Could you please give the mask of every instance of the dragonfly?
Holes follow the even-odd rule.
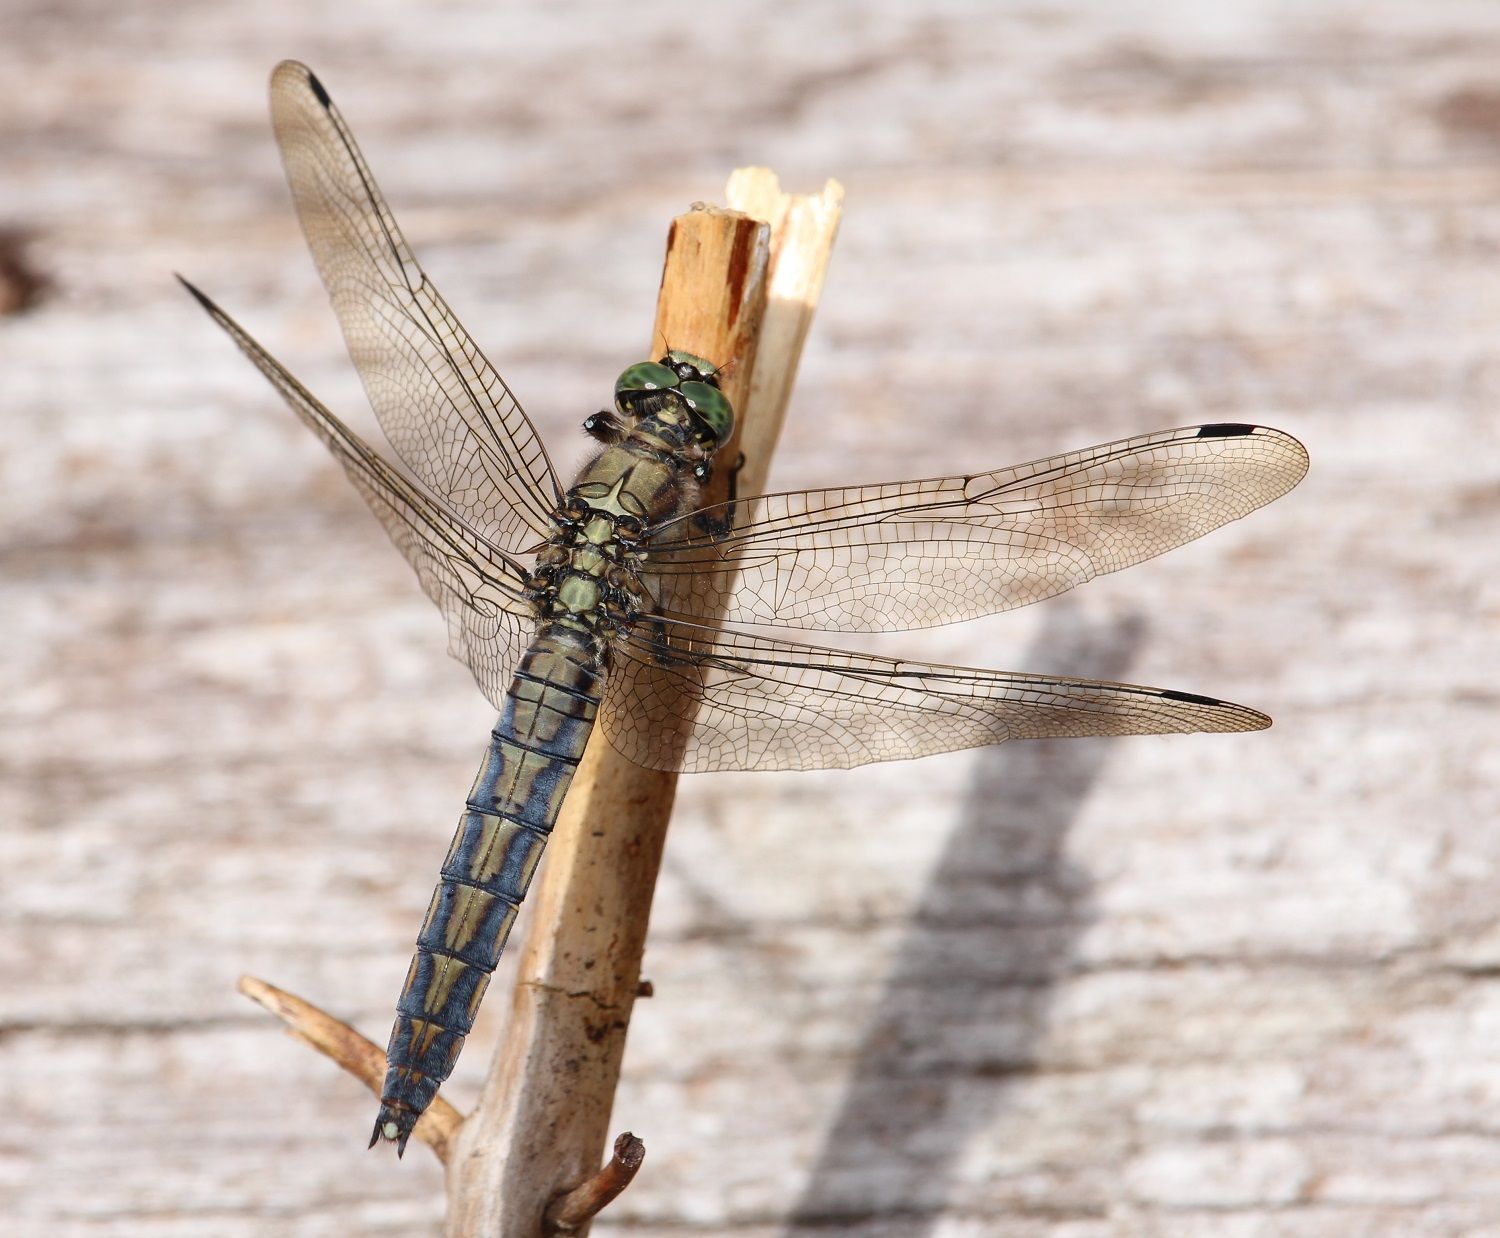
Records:
[[[713,361],[676,350],[626,367],[615,383],[613,406],[583,422],[597,449],[567,488],[519,402],[419,266],[344,119],[310,69],[287,60],[271,76],[272,120],[301,225],[380,425],[404,470],[367,445],[204,293],[182,282],[338,460],[448,621],[449,646],[500,712],[435,887],[398,1003],[372,1143],[391,1140],[402,1153],[415,1124],[452,1071],[593,729],[628,760],[652,769],[682,771],[848,768],[1024,738],[1255,731],[1271,724],[1259,711],[1195,692],[901,660],[788,639],[777,630],[852,633],[907,630],[977,618],[1048,598],[1192,540],[1289,492],[1307,471],[1307,453],[1291,435],[1263,426],[1223,422],[1155,432],[994,471],[915,481],[772,494],[699,507],[698,494],[733,435],[735,414]]]

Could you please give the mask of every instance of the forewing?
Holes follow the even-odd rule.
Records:
[[[693,771],[846,768],[872,762],[911,758],[1021,738],[1244,731],[1263,729],[1271,720],[1257,711],[1205,696],[1123,684],[991,671],[897,660],[782,641],[754,634],[661,620],[644,620],[617,638],[601,719],[610,743],[631,761],[651,768]]]
[[[535,611],[524,593],[521,569],[441,504],[406,481],[315,398],[230,317],[200,291],[183,280],[189,290],[280,393],[297,415],[329,448],[417,573],[423,589],[448,619],[450,653],[470,668],[488,699],[499,708],[508,689],[514,666],[530,640]]]
[[[542,443],[516,399],[417,264],[348,127],[316,77],[302,64],[286,60],[275,69],[270,87],[273,123],[301,224],[383,431],[411,471],[491,542],[510,553],[518,553],[547,536],[560,491]]]
[[[1307,455],[1301,444],[1281,431],[1259,426],[1220,423],[1139,436],[990,473],[901,483],[777,494],[710,508],[665,524],[651,538],[649,569],[660,609],[689,619],[864,632],[903,630],[970,619],[1048,598],[1097,576],[1149,559],[1238,518],[1290,491],[1307,471]]]

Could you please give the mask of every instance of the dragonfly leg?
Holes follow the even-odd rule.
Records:
[[[659,619],[648,620],[652,635],[652,647],[654,659],[660,666],[674,665],[674,660],[668,652],[670,648],[665,624]]]
[[[747,461],[742,451],[729,471],[727,482],[727,500],[725,504],[712,510],[722,512],[721,516],[714,516],[706,512],[700,512],[694,519],[695,524],[704,532],[711,536],[720,537],[726,536],[734,526],[738,476]]]

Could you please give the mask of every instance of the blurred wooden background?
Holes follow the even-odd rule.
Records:
[[[1492,3],[763,3],[125,4],[14,2],[0,44],[0,222],[8,252],[46,282],[33,307],[0,320],[0,1215],[7,1233],[62,1235],[421,1234],[440,1224],[440,1172],[429,1156],[365,1152],[373,1101],[232,991],[247,970],[322,1003],[383,1042],[415,929],[492,717],[461,667],[445,659],[443,625],[338,470],[170,278],[198,279],[338,411],[364,402],[297,230],[265,117],[264,79],[281,56],[309,60],[339,99],[427,267],[539,421],[561,466],[584,451],[577,425],[646,347],[666,221],[745,162],[772,164],[794,190],[844,180],[846,220],[773,481],[782,487],[965,471],[1197,420],[1263,420],[1305,439],[1314,473],[1289,499],[1201,543],[1026,612],[881,643],[923,657],[1123,678],[1240,699],[1277,717],[1266,735],[1037,744],[835,774],[685,779],[647,953],[657,996],[637,1009],[615,1125],[646,1139],[646,1168],[596,1232],[638,1235],[1447,1235],[1500,1231],[1500,587],[1500,8]],[[507,1006],[503,976],[447,1095],[468,1104]]]

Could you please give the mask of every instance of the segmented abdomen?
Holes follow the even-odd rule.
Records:
[[[583,752],[597,713],[601,668],[589,633],[566,624],[545,624],[522,659],[445,862],[409,967],[387,1053],[388,1066],[374,1138],[395,1139],[402,1150],[411,1129],[453,1068]]]

